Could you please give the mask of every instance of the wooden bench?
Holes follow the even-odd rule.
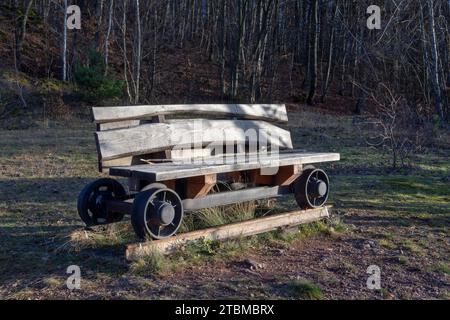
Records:
[[[285,105],[271,104],[248,105],[244,104],[197,104],[193,105],[154,105],[119,107],[93,107],[93,117],[97,127],[96,138],[99,170],[116,176],[128,178],[128,191],[116,180],[108,178],[99,179],[85,186],[78,197],[78,211],[82,220],[89,226],[120,221],[126,214],[130,214],[133,227],[139,238],[163,239],[175,234],[181,225],[184,212],[217,206],[293,194],[298,204],[302,209],[323,207],[327,200],[329,192],[329,179],[323,170],[314,168],[311,164],[339,160],[340,156],[336,153],[310,153],[294,150],[289,131],[277,126],[288,121]],[[192,119],[198,115],[203,115],[201,119]]]

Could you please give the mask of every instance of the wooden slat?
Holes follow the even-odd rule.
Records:
[[[324,207],[317,209],[302,210],[281,214],[273,215],[265,217],[206,229],[180,234],[176,236],[160,240],[128,245],[126,249],[126,259],[130,261],[134,261],[153,251],[157,251],[166,254],[172,252],[182,245],[192,241],[205,239],[214,241],[249,236],[258,234],[282,228],[287,228],[296,226],[301,224],[308,223],[329,217],[328,207]]]
[[[292,149],[292,143],[289,131],[280,128],[271,124],[261,121],[239,120],[187,120],[182,122],[146,124],[134,128],[103,131],[96,133],[101,161],[129,156],[156,152],[171,149],[176,146],[197,145],[203,146],[213,144],[243,143],[249,139],[246,135],[250,129],[255,129],[254,134],[259,140],[259,134],[267,139],[269,144],[277,146],[281,149],[286,148]]]
[[[207,157],[211,156],[212,150],[209,148],[189,148],[185,149],[175,149],[171,150],[171,158],[174,162],[181,161],[188,159],[202,157]]]
[[[279,122],[287,122],[288,120],[285,105],[281,104],[193,104],[189,105],[149,105],[129,106],[107,107],[95,107],[92,109],[95,123],[113,122],[125,120],[150,118],[159,115],[168,115],[181,113],[188,114],[202,114],[234,117],[239,118]]]
[[[337,153],[315,153],[293,152],[282,153],[277,156],[257,157],[249,157],[245,159],[246,161],[231,163],[208,165],[201,161],[197,164],[179,164],[164,163],[152,165],[140,165],[128,167],[115,167],[110,169],[110,174],[118,176],[134,176],[153,181],[159,181],[203,175],[214,173],[221,173],[256,169],[263,168],[271,168],[292,165],[312,164],[340,160],[340,155]]]
[[[97,131],[101,131],[118,129],[134,127],[140,125],[141,121],[139,120],[125,120],[123,121],[102,123],[97,123]]]
[[[164,154],[164,158],[157,157],[162,154],[147,154],[149,155],[128,156],[110,160],[104,160],[100,162],[100,171],[107,173],[111,167],[123,167],[141,164],[147,163],[143,160],[147,160],[151,161],[152,159],[156,162],[161,162],[167,159]],[[198,149],[188,149],[170,150],[170,157],[171,161],[176,162],[184,162],[190,159],[200,157],[202,158],[211,156],[211,149],[206,148]]]

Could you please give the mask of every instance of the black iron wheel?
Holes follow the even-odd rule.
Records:
[[[169,237],[176,233],[182,222],[184,212],[182,202],[180,198],[175,191],[167,188],[151,189],[139,193],[136,197],[133,203],[131,218],[132,224],[135,232],[139,238],[144,239],[149,236],[154,239],[161,239]]]
[[[147,185],[140,190],[141,192],[150,190],[155,189],[162,189],[167,188],[165,184],[161,183],[151,183]]]
[[[328,198],[329,192],[329,178],[323,170],[313,168],[309,168],[304,170],[302,174],[294,183],[294,193],[297,203],[302,209],[313,208],[318,208],[323,206],[326,202]]]
[[[77,207],[79,215],[83,222],[88,226],[111,223],[120,221],[124,218],[124,213],[109,212],[106,207],[106,200],[118,200],[126,198],[126,192],[123,186],[115,180],[107,178],[99,179],[90,183],[83,188],[78,197]]]

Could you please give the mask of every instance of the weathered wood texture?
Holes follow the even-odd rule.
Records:
[[[199,114],[234,117],[238,118],[279,122],[288,122],[286,109],[285,105],[279,104],[193,104],[191,105],[149,105],[131,106],[109,107],[93,107],[93,112],[94,122],[99,123],[114,122],[119,121],[137,119],[147,119],[158,115],[187,114]]]
[[[129,128],[139,126],[141,122],[140,120],[126,120],[122,121],[105,123],[98,123],[97,126],[97,131],[102,131],[118,129]]]
[[[212,153],[212,149],[208,148],[184,149],[166,150],[166,152],[162,152],[151,154],[147,154],[135,156],[128,156],[114,159],[110,160],[104,160],[99,162],[100,171],[107,173],[109,172],[109,168],[114,167],[121,167],[142,164],[150,162],[163,162],[168,159],[167,156],[168,156],[167,152],[169,153],[171,161],[178,162],[183,162],[189,159],[201,157],[210,157]]]
[[[210,174],[196,177],[191,177],[187,179],[186,190],[186,197],[192,199],[193,199],[205,196],[213,188],[217,181],[217,174]]]
[[[301,224],[308,223],[329,217],[328,207],[322,207],[324,208],[304,210],[269,216],[265,217],[206,229],[180,234],[176,236],[161,240],[128,245],[126,249],[126,260],[133,261],[153,251],[158,251],[165,254],[170,253],[178,247],[189,242],[203,239],[214,240],[221,240],[249,236],[266,232],[282,228],[292,227]]]
[[[252,156],[241,158],[235,158],[234,162],[232,157],[226,157],[226,161],[219,164],[210,163],[208,158],[195,160],[193,163],[180,164],[176,163],[162,163],[151,165],[146,164],[127,167],[115,167],[110,169],[110,175],[129,177],[137,177],[151,181],[161,181],[173,179],[200,176],[205,175],[265,168],[275,168],[292,165],[297,165],[317,163],[333,161],[338,161],[341,156],[337,153],[316,153],[294,152],[282,153],[276,155],[266,155]],[[273,170],[275,175],[277,170]]]
[[[136,155],[151,153],[188,145],[199,146],[230,144],[243,144],[251,138],[253,142],[266,140],[269,145],[276,146],[281,149],[285,148],[292,149],[292,144],[290,132],[262,121],[239,120],[204,120],[186,120],[182,122],[145,124],[136,127],[124,129],[101,131],[96,133],[101,161]]]

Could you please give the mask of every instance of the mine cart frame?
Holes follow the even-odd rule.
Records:
[[[129,179],[127,189],[117,179],[101,178],[86,185],[78,197],[78,213],[87,226],[117,222],[123,219],[124,215],[130,215],[134,231],[140,239],[165,239],[176,234],[186,212],[217,206],[278,197],[293,194],[301,210],[323,208],[328,198],[330,187],[329,178],[324,171],[313,166],[315,164],[340,160],[340,155],[336,153],[311,153],[294,149],[289,131],[274,124],[286,125],[288,120],[285,105],[273,104],[205,104],[190,105],[150,105],[119,107],[93,107],[93,116],[97,129],[95,136],[97,148],[99,170],[113,176]],[[256,134],[257,144],[251,145],[248,132]],[[202,115],[202,119],[192,119],[192,115]]]

